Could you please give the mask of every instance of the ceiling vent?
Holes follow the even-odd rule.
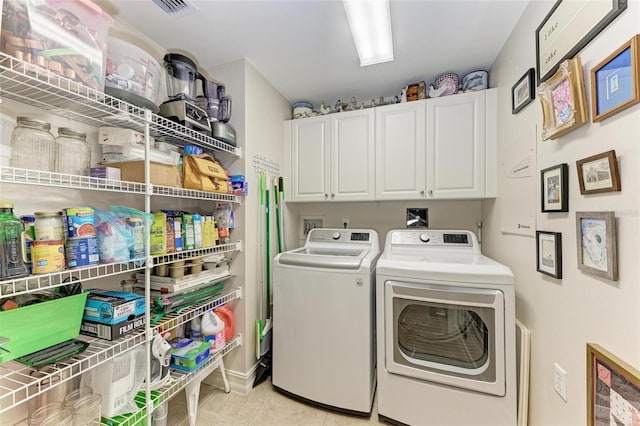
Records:
[[[195,5],[191,1],[187,0],[153,0],[153,2],[161,8],[167,14],[172,17],[176,17],[185,15],[196,11],[197,9]]]

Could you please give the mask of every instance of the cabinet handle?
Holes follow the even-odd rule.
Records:
[[[332,193],[331,196],[332,200],[334,198],[335,194]]]
[[[429,190],[428,192],[429,196],[432,196],[433,194],[433,190]]]
[[[325,193],[324,196],[325,200],[326,199],[328,198],[328,194]]]
[[[425,191],[423,190],[421,190],[420,193],[421,196],[424,196]]]

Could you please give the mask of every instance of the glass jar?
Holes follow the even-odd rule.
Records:
[[[17,124],[12,133],[11,142],[11,159],[10,163],[11,167],[30,169],[50,172],[54,171],[54,167],[56,148],[55,138],[50,132],[50,125],[48,122],[30,117],[21,116],[16,118]]]
[[[85,169],[89,168],[91,159],[90,147],[86,140],[86,133],[75,129],[61,127],[58,130],[58,137],[56,138],[57,152],[55,164],[55,171],[61,173],[79,175],[84,175]]]
[[[63,240],[65,236],[65,225],[61,211],[53,211],[49,212],[36,212],[34,213],[36,220],[34,227],[35,241],[57,240]]]

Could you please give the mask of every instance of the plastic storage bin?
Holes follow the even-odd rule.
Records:
[[[0,340],[5,337],[9,341],[1,346],[5,351],[0,351],[0,362],[5,362],[57,344],[78,336],[88,291],[80,294],[66,297],[0,312]]]
[[[23,1],[3,1],[2,37],[0,44],[1,50],[14,57],[39,66],[52,72],[103,92],[105,80],[105,67],[107,51],[108,30],[113,24],[113,19],[98,6],[89,0],[23,0]]]

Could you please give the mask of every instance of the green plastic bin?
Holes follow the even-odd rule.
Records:
[[[80,294],[74,295],[0,312],[0,342],[7,338],[9,340],[0,346],[0,362],[5,362],[52,346],[78,336],[88,291]]]

